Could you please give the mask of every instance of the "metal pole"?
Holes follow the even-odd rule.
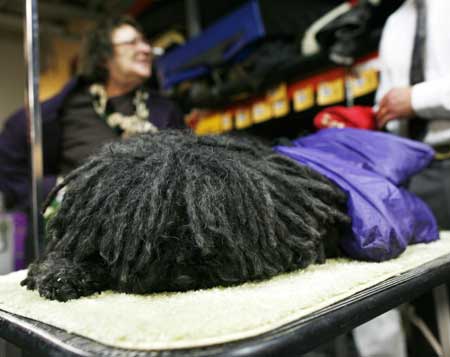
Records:
[[[196,36],[201,33],[200,17],[198,1],[196,0],[185,0],[185,14],[187,23],[187,27],[189,38],[195,37]]]
[[[25,60],[27,71],[26,102],[26,106],[29,123],[29,135],[31,155],[31,161],[32,209],[31,213],[32,217],[32,233],[34,245],[35,257],[38,258],[43,247],[43,222],[40,210],[43,198],[43,162],[42,139],[41,116],[41,110],[39,100],[39,30],[37,0],[26,0],[24,41],[25,49]]]

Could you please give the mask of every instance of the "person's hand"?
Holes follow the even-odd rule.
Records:
[[[391,89],[382,99],[379,106],[379,109],[376,115],[376,120],[378,128],[383,128],[388,121],[395,119],[408,119],[414,116],[414,112],[412,108],[411,101],[411,87],[400,87]]]

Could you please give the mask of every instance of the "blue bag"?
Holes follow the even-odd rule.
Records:
[[[341,247],[351,257],[364,260],[381,261],[396,257],[404,251],[408,244],[432,241],[438,239],[439,235],[435,218],[426,204],[413,194],[400,186],[411,176],[423,169],[432,160],[434,153],[430,147],[424,144],[385,133],[347,128],[343,129],[327,129],[306,137],[297,139],[292,147],[276,146],[275,150],[323,174],[343,189],[348,194],[348,213],[352,219],[351,232],[347,232],[341,240]]]

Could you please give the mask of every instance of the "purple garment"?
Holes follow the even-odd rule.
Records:
[[[297,139],[292,147],[278,146],[275,150],[323,174],[343,189],[348,194],[348,213],[352,219],[351,232],[347,232],[341,240],[342,249],[351,257],[364,260],[381,261],[396,257],[404,251],[408,244],[433,241],[439,238],[436,221],[428,206],[416,196],[399,185],[428,165],[434,155],[433,149],[424,144],[383,133],[363,130],[345,128],[347,129],[327,129],[306,137]]]
[[[27,218],[25,214],[21,212],[15,212],[10,214],[14,227],[14,233],[13,237],[14,243],[14,271],[20,270],[26,268],[25,259],[25,243],[27,232]]]
[[[4,194],[7,207],[13,207],[22,211],[29,207],[30,168],[30,152],[26,117],[24,109],[21,109],[8,118],[0,135],[0,191]],[[42,117],[44,177],[44,195],[48,193],[55,184],[56,177],[59,173],[59,163],[61,148],[61,130],[59,120],[59,114],[65,99],[83,83],[80,78],[75,78],[66,85],[57,95],[42,103],[41,107]],[[150,120],[158,129],[177,128],[185,128],[182,115],[174,103],[151,91],[147,102],[151,112]]]

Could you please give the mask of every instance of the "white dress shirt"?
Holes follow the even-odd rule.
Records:
[[[419,83],[412,87],[412,108],[419,117],[430,120],[424,142],[435,146],[445,144],[450,144],[450,0],[426,0],[427,16],[427,29],[425,63],[425,82]],[[381,41],[379,54],[381,75],[376,97],[377,104],[391,88],[409,86],[409,77],[417,15],[413,0],[406,0],[397,11],[389,17],[384,28]],[[392,121],[387,126],[388,130],[402,134],[401,127],[401,121]]]

